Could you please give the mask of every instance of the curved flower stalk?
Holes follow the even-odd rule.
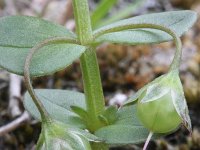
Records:
[[[145,149],[154,132],[159,133],[171,132],[177,128],[182,121],[190,131],[191,127],[188,111],[178,73],[181,55],[181,42],[179,36],[189,29],[196,19],[196,13],[189,11],[176,11],[156,14],[152,14],[123,20],[100,28],[94,31],[92,29],[88,0],[72,0],[74,16],[76,25],[76,34],[66,30],[66,28],[44,20],[33,17],[21,16],[17,16],[5,17],[0,19],[1,32],[0,47],[0,66],[11,72],[22,75],[24,71],[25,83],[30,95],[25,99],[27,108],[33,115],[42,120],[42,131],[37,148],[40,149],[71,149],[78,150],[82,149],[91,150],[109,150],[109,144],[119,144],[136,143],[143,140],[147,133],[144,127],[134,125],[129,122],[129,117],[134,117],[133,111],[129,109],[118,113],[115,108],[106,109],[104,98],[99,69],[95,49],[97,45],[103,42],[134,44],[142,44],[162,42],[172,40],[166,33],[173,37],[176,45],[176,53],[168,74],[162,76],[146,86],[139,91],[134,98],[132,97],[130,103],[138,102],[138,115],[141,119],[143,123],[150,131],[147,141],[143,149]],[[51,96],[52,104],[49,105],[44,96],[38,98],[31,84],[31,77],[38,76],[48,75],[65,68],[80,57],[80,63],[84,88],[84,95],[79,93],[76,100],[76,94],[71,94],[53,90],[55,92],[49,93],[50,90],[38,90],[38,93],[47,93],[46,96]],[[53,118],[80,127],[86,126],[87,130],[107,140],[100,143],[93,143],[89,146],[89,141],[99,141],[96,137],[87,136],[88,132],[72,128],[68,125],[63,124],[52,119]],[[59,108],[68,96],[72,96],[73,100],[64,107]],[[72,118],[74,113],[78,114],[80,118]],[[79,105],[79,100],[84,100],[83,104]],[[173,121],[166,121],[170,116]],[[26,58],[29,47],[31,51]],[[42,51],[35,56],[35,54],[38,50]],[[23,62],[26,57],[25,68]],[[131,118],[133,124],[135,119]],[[57,106],[58,98],[60,103]],[[159,120],[162,120],[159,127]],[[123,118],[128,118],[124,122]],[[116,133],[112,131],[121,131]],[[128,128],[128,132],[124,132]],[[31,102],[31,97],[34,103]],[[86,117],[88,119],[81,119]],[[64,111],[69,113],[65,114]]]
[[[172,30],[169,28],[162,25],[146,23],[140,23],[136,24],[133,24],[121,25],[113,27],[109,27],[99,30],[95,31],[93,35],[95,39],[102,35],[115,32],[123,31],[131,29],[140,29],[145,28],[150,29],[154,29],[166,32],[167,33],[171,36],[172,36],[176,45],[176,50],[174,58],[172,64],[171,62],[170,70],[177,70],[175,69],[179,68],[182,52],[182,44],[180,39],[176,33]]]
[[[25,84],[28,91],[32,99],[40,113],[43,122],[44,121],[48,121],[49,116],[43,105],[40,101],[38,97],[36,95],[34,91],[31,83],[30,74],[30,67],[31,61],[35,53],[40,49],[45,46],[50,45],[48,44],[61,43],[69,43],[78,44],[78,42],[74,39],[63,37],[56,37],[54,38],[50,38],[43,41],[32,48],[28,54],[28,56],[26,58],[24,68],[24,74]]]
[[[70,127],[65,124],[62,123],[52,119],[39,99],[36,95],[32,86],[30,76],[30,67],[31,61],[35,53],[41,48],[50,44],[57,43],[68,43],[79,44],[76,40],[68,38],[58,37],[54,38],[48,39],[40,43],[31,49],[26,59],[25,64],[24,70],[25,84],[30,95],[32,99],[39,111],[41,116],[42,122],[42,129],[37,145],[37,149],[40,150],[65,150],[63,149],[70,150],[91,150],[90,143],[89,141],[95,142],[99,142],[100,140],[95,136],[86,131],[75,128]]]
[[[98,31],[93,34],[95,38],[104,34],[121,31],[129,29],[144,28],[156,29],[163,31],[167,33],[173,37],[176,45],[176,52],[173,60],[170,66],[170,71],[166,74],[161,76],[142,88],[132,97],[124,105],[131,104],[137,102],[137,113],[139,118],[145,127],[150,130],[150,133],[145,144],[144,148],[145,150],[151,137],[155,133],[168,133],[173,131],[177,129],[182,122],[191,133],[191,123],[185,98],[181,82],[179,77],[179,73],[178,69],[180,65],[181,58],[182,52],[182,46],[180,38],[170,29],[166,27],[160,25],[152,24],[146,24],[140,23],[142,24],[133,24],[118,26],[111,28],[106,28],[103,30]]]
[[[141,89],[132,97],[125,103],[125,105],[130,104],[132,104],[138,100],[138,105],[153,102],[165,101],[163,99],[167,100],[171,99],[167,104],[171,106],[169,107],[174,107],[174,112],[178,112],[177,113],[180,117],[183,123],[191,133],[191,127],[190,118],[189,118],[187,105],[185,99],[183,90],[181,82],[179,77],[179,73],[178,69],[180,64],[182,52],[182,46],[180,38],[177,36],[175,32],[168,28],[161,25],[151,24],[141,23],[139,24],[131,24],[106,28],[104,30],[96,31],[94,34],[94,38],[96,38],[104,34],[121,31],[129,29],[146,28],[155,29],[163,31],[167,33],[173,37],[176,45],[176,52],[173,60],[170,66],[170,72],[166,74],[161,76],[150,83]],[[167,131],[159,131],[159,133],[165,133],[169,131]],[[145,109],[143,113],[148,114]],[[170,97],[164,98],[165,95],[167,95]],[[155,115],[158,113],[154,114]]]

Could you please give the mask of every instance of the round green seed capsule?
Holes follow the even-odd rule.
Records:
[[[174,107],[170,93],[169,91],[169,93],[156,100],[147,102],[145,103],[141,103],[142,96],[139,99],[137,105],[137,114],[140,120],[146,128],[155,133],[166,133],[171,132],[177,129],[179,126],[181,122],[181,118],[178,114]],[[142,95],[145,95],[144,92]]]

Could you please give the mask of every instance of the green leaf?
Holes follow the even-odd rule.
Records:
[[[106,25],[107,25],[115,21],[117,21],[131,16],[131,14],[132,14],[136,11],[141,8],[141,7],[144,3],[147,0],[135,0],[134,2],[130,3],[131,4],[127,6],[126,9],[118,10],[117,13],[113,14],[111,15],[113,16],[110,16],[104,19],[96,25],[98,26],[96,27],[100,27]]]
[[[138,100],[138,99],[141,95],[146,89],[146,84],[144,87],[139,90],[131,96],[130,97],[128,100],[123,103],[123,105],[131,105],[135,104]]]
[[[78,59],[85,50],[85,48],[86,47],[73,44],[69,44],[62,43],[58,44],[52,44],[44,47],[39,50],[33,57],[30,68],[31,76],[39,76],[48,75],[63,69],[70,65],[71,65],[74,60]],[[10,72],[21,75],[23,75],[24,67],[25,60],[29,52],[30,48],[26,48],[6,47],[1,47],[0,45],[0,67],[4,68]]]
[[[148,135],[149,131],[143,126],[141,124],[136,115],[136,109],[135,105],[131,105],[133,106],[129,106],[121,108],[117,113],[118,118],[116,122],[114,124],[104,127],[100,129],[95,132],[95,135],[105,140],[107,144],[114,145],[135,144],[138,143],[145,141]]]
[[[21,16],[10,16],[8,17],[4,17],[0,19],[0,67],[4,68],[10,72],[21,75],[23,74],[25,59],[29,51],[32,47],[36,45],[40,42],[46,39],[56,37],[65,37],[73,39],[76,38],[74,34],[66,29],[62,26],[58,25],[52,23],[35,17]],[[65,44],[53,44],[44,47],[39,50],[34,57],[31,67],[31,76],[37,76],[48,75],[53,73],[64,68],[69,65],[75,60],[79,58],[81,54],[85,51],[85,47],[73,44]]]
[[[99,116],[103,123],[108,124],[106,125],[111,124],[112,124],[116,121],[118,116],[117,115],[117,109],[118,111],[117,106],[109,106],[103,113],[103,114]]]
[[[107,126],[100,129],[95,132],[95,135],[105,140],[107,144],[114,145],[119,145],[132,144],[136,144],[145,141],[148,135],[149,131],[142,126],[138,126],[124,125],[109,125],[111,126]]]
[[[101,18],[102,20],[108,12],[118,1],[119,0],[101,0],[97,7],[94,11],[91,16],[92,26],[95,27],[101,22]]]
[[[30,48],[37,44],[37,43],[49,38],[56,37],[62,37],[75,38],[75,35],[64,27],[35,17],[21,16],[7,16],[9,17],[4,17],[0,19],[0,46],[5,47],[9,47],[14,48],[18,47],[19,48]]]
[[[117,121],[113,124],[118,125],[127,125],[138,126],[142,126],[142,125],[138,118],[136,114],[136,105],[129,105],[131,106],[126,106],[119,109],[117,113],[117,117],[118,115]]]
[[[144,23],[161,25],[170,28],[180,36],[185,32],[193,25],[197,18],[197,14],[195,12],[186,10],[187,11],[175,11],[159,13],[149,14],[135,17],[128,19],[122,20],[112,24],[103,27],[95,31],[94,30],[94,34],[101,32],[103,30],[108,30],[111,28],[125,25],[132,24]],[[166,33],[165,32],[153,29],[134,29],[130,30],[127,30],[118,32],[110,33],[99,36],[96,40],[97,43],[107,42],[116,43],[120,43],[136,45],[138,44],[157,43],[172,40],[172,37]]]
[[[101,128],[95,132],[95,134],[96,136],[101,138],[101,139],[105,140],[106,143],[112,146],[130,144],[137,144],[145,141],[149,133],[149,132],[141,123],[138,118],[136,114],[136,107],[135,105],[131,105],[129,106],[123,107],[118,110],[117,115],[117,121],[116,121],[111,125]],[[155,134],[153,138],[155,138],[161,136],[160,134]]]
[[[76,106],[71,106],[71,110],[79,116],[84,119],[85,117],[85,119],[88,118],[88,114],[86,110],[80,107]]]
[[[103,115],[99,115],[98,118],[101,122],[102,123],[106,126],[107,125],[109,125],[108,119],[104,116]]]
[[[67,124],[70,125],[83,128],[85,127],[83,122],[82,121],[76,114],[72,112],[70,106],[77,106],[83,108],[83,109],[86,108],[85,103],[85,99],[84,94],[78,92],[63,90],[52,90],[42,89],[39,89],[35,90],[36,94],[39,98],[43,104],[47,111],[53,119],[54,119]],[[24,105],[25,107],[35,118],[40,120],[40,114],[32,100],[28,93],[25,94]]]
[[[84,130],[77,128],[72,127],[71,129],[70,127],[71,133],[77,134],[77,135],[85,137],[86,139],[92,142],[102,142],[104,141],[100,138],[96,136],[85,130]]]
[[[128,100],[123,103],[123,106],[134,105],[137,101],[139,97],[141,97],[142,94],[146,94],[144,93],[147,89],[147,88],[153,84],[157,84],[161,79],[162,81],[162,79],[165,75],[166,74],[162,75],[158,77],[149,83],[145,85],[135,93],[131,96],[130,97]]]
[[[87,125],[87,124],[90,120],[89,121],[89,116],[88,112],[84,109],[80,107],[76,106],[71,106],[71,110],[76,114],[84,121],[85,125]]]

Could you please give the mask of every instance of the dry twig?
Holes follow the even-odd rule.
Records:
[[[15,117],[21,115],[22,112],[21,111],[19,105],[19,100],[21,97],[21,83],[22,77],[19,76],[14,74],[10,74],[10,78],[9,91],[10,95],[9,98],[9,111],[12,117]]]
[[[25,112],[19,117],[13,121],[8,124],[1,127],[0,128],[0,136],[2,136],[9,132],[13,131],[14,130],[30,119],[30,117],[27,111],[23,111]]]

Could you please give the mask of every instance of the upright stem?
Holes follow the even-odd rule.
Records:
[[[76,25],[76,31],[81,44],[84,45],[86,45],[93,41],[92,29],[91,25],[91,21],[90,17],[89,8],[87,0],[73,0],[73,9]]]
[[[81,64],[82,72],[84,87],[85,94],[86,98],[87,109],[89,116],[90,114],[89,130],[94,131],[101,127],[102,125],[99,120],[98,117],[98,115],[100,115],[104,109],[104,99],[101,82],[98,65],[96,57],[96,54],[93,48],[90,48],[86,50],[86,51],[81,57]]]
[[[104,97],[102,87],[100,76],[99,68],[95,51],[95,48],[91,47],[90,44],[93,40],[93,36],[90,17],[89,8],[87,0],[73,0],[74,15],[75,17],[76,25],[76,29],[78,37],[79,40],[82,45],[88,46],[88,48],[83,55],[82,55],[80,60],[83,79],[85,97],[86,97],[87,112],[88,112],[90,119],[89,126],[88,124],[88,129],[92,132],[93,132],[102,127],[102,124],[98,118],[99,114],[100,114],[104,111],[105,107]],[[92,145],[91,146],[93,150],[107,150],[109,149],[107,145],[103,143],[92,143]]]
[[[93,40],[93,36],[90,17],[88,4],[87,0],[73,0],[74,15],[75,17],[76,25],[76,29],[78,37],[79,40],[82,45],[88,46],[88,48],[85,52],[81,57],[80,60],[83,79],[84,89],[84,91],[86,99],[87,110],[90,118],[90,122],[88,126],[88,128],[92,133],[101,127],[102,127],[102,123],[99,121],[98,117],[104,110],[105,105],[104,98],[101,81],[100,76],[99,68],[96,55],[95,48],[91,47],[90,44]]]

